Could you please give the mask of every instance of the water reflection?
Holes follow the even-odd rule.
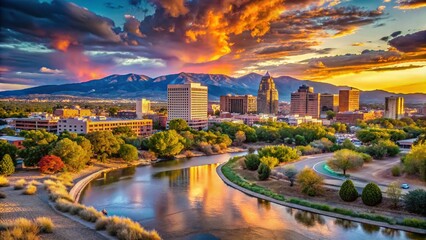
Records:
[[[88,186],[82,197],[82,202],[100,209],[106,208],[110,214],[126,216],[140,222],[148,229],[156,229],[166,239],[371,239],[371,234],[375,232],[374,239],[396,239],[419,238],[418,234],[411,236],[403,232],[392,234],[387,230],[381,228],[377,231],[369,225],[359,227],[359,224],[283,207],[266,201],[250,197],[225,185],[216,173],[216,168],[219,162],[226,161],[230,156],[217,156],[198,158],[159,163],[153,166],[140,167],[110,172]]]

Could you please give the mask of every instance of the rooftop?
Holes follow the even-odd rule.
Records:
[[[0,140],[13,141],[22,141],[26,139],[22,137],[8,136],[0,136]]]

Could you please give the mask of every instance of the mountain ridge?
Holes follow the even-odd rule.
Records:
[[[115,74],[102,78],[79,83],[72,83],[57,85],[48,85],[40,86],[19,90],[12,90],[0,92],[0,97],[19,97],[39,94],[56,95],[66,95],[86,97],[115,99],[118,98],[149,98],[153,100],[167,100],[167,84],[180,84],[194,82],[198,82],[209,87],[209,100],[218,100],[221,95],[232,94],[248,94],[257,95],[257,91],[262,75],[256,73],[252,73],[239,77],[232,77],[222,74],[212,74],[180,72],[175,74],[163,75],[152,78],[148,76],[132,73],[121,75]],[[281,101],[290,101],[290,94],[298,89],[300,85],[305,84],[314,87],[315,92],[336,94],[339,90],[351,88],[348,86],[337,86],[332,84],[307,80],[301,80],[287,76],[273,77],[278,90]],[[405,94],[388,92],[383,90],[374,90],[370,91],[361,91],[361,97],[360,101],[364,103],[383,103],[386,96],[400,96],[404,97],[406,103],[426,103],[426,93],[421,93]]]

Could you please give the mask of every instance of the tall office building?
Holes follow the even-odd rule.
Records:
[[[138,99],[136,102],[136,114],[138,119],[142,119],[144,115],[146,115],[150,113],[151,111],[151,104],[149,100],[145,99]]]
[[[291,94],[291,99],[290,114],[297,114],[300,116],[310,116],[318,118],[320,114],[320,93],[315,93],[313,88],[306,85],[303,85],[299,87],[298,91]]]
[[[339,112],[355,111],[359,110],[359,100],[360,94],[359,90],[355,89],[352,89],[348,90],[340,90],[339,93]]]
[[[276,89],[274,81],[267,71],[267,73],[262,77],[262,78],[259,86],[257,100],[257,112],[259,113],[270,114],[276,114],[278,111],[278,101],[279,97],[277,89]]]
[[[189,83],[187,84],[172,84],[168,85],[168,100],[167,104],[168,114],[168,122],[174,119],[184,119],[192,129],[203,129],[208,127],[208,113],[207,115],[208,107],[208,90],[207,86],[203,86],[199,83]]]
[[[398,119],[402,118],[404,115],[404,98],[402,97],[398,97],[393,96],[389,97],[386,97],[385,100],[385,112],[384,116],[385,118]]]
[[[330,110],[336,112],[338,112],[339,102],[339,96],[340,95],[336,94],[321,93],[320,98],[320,110],[323,112],[329,111]]]
[[[251,113],[256,113],[257,111],[257,99],[255,96],[249,95],[228,95],[224,96],[220,96],[220,107],[221,111],[225,112],[236,113],[244,114]]]

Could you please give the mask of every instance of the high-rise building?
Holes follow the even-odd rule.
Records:
[[[143,99],[138,99],[136,102],[136,114],[138,119],[142,119],[144,115],[146,115],[150,113],[151,111],[151,104],[149,100]]]
[[[330,110],[336,112],[338,112],[339,102],[339,95],[335,94],[321,93],[320,98],[320,110],[323,112],[329,111]]]
[[[208,90],[207,86],[203,86],[199,83],[189,83],[187,84],[172,84],[168,85],[168,100],[167,104],[168,116],[168,121],[175,119],[184,119],[188,124],[191,128],[198,129],[203,129],[208,127],[208,116],[207,112],[208,104]]]
[[[273,78],[269,75],[268,71],[262,78],[260,83],[259,86],[257,100],[257,113],[272,114],[276,114],[278,111],[278,101],[279,97]]]
[[[404,98],[402,97],[398,97],[393,96],[389,97],[386,97],[385,100],[385,111],[384,116],[385,118],[398,119],[402,118],[404,115]]]
[[[299,87],[298,91],[291,94],[291,99],[290,114],[297,114],[300,116],[311,116],[315,118],[318,118],[320,114],[320,93],[314,93],[314,88],[306,85],[303,85]]]
[[[359,110],[359,100],[360,94],[359,90],[355,89],[352,89],[348,90],[340,90],[339,93],[339,112],[355,111]]]
[[[249,95],[228,95],[224,96],[220,96],[220,107],[221,111],[225,112],[236,113],[244,114],[251,113],[256,113],[257,111],[257,99],[255,96]]]

